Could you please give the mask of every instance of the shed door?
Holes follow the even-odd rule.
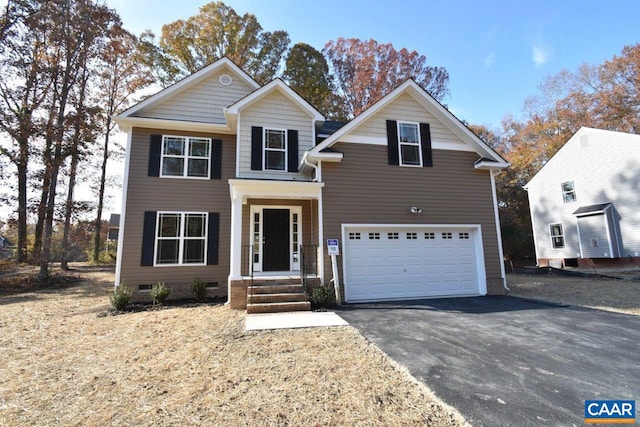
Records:
[[[345,295],[348,302],[400,299],[414,299],[449,296],[463,296],[486,294],[486,285],[481,277],[483,263],[479,229],[462,227],[436,228],[410,226],[402,227],[359,227],[345,227],[344,244],[344,269]]]

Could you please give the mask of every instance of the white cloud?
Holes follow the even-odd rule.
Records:
[[[548,62],[551,54],[550,48],[546,45],[541,43],[534,43],[532,46],[532,59],[536,66],[541,66]]]
[[[484,65],[486,68],[490,68],[493,64],[495,60],[495,54],[496,53],[492,52],[485,57],[483,61]]]

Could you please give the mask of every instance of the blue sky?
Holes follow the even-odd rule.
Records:
[[[425,55],[430,64],[445,67],[450,73],[450,95],[443,101],[458,117],[474,124],[482,124],[497,128],[505,115],[522,118],[522,107],[526,98],[537,93],[537,87],[547,75],[553,75],[564,69],[575,71],[581,63],[598,64],[620,53],[624,46],[640,42],[637,20],[640,15],[640,2],[627,0],[609,1],[532,1],[464,1],[460,0],[388,1],[370,0],[366,1],[244,0],[228,0],[224,2],[241,14],[249,12],[254,14],[266,31],[287,30],[293,43],[305,42],[320,50],[326,42],[341,37],[367,39],[372,38],[382,43],[390,42],[397,48],[405,47]],[[119,11],[126,28],[137,34],[148,28],[159,36],[163,24],[194,15],[206,1],[184,0],[179,1],[153,0],[108,0],[107,4]]]

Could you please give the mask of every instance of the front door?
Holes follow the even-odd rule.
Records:
[[[263,209],[263,245],[262,249],[263,259],[262,271],[290,271],[290,213],[289,209]]]

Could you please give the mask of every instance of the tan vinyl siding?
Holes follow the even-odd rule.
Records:
[[[340,143],[333,147],[345,154],[341,163],[322,163],[322,174],[325,185],[323,192],[324,238],[341,238],[341,225],[349,223],[361,224],[481,224],[488,294],[502,293],[500,264],[490,176],[488,171],[475,170],[473,165],[478,156],[474,153],[445,150],[433,150],[433,168],[413,168],[387,165],[387,147],[368,145]],[[331,263],[325,248],[325,275],[327,282],[331,277]],[[424,210],[420,215],[410,214],[410,206],[418,206]],[[339,269],[342,278],[343,270],[340,264]]]
[[[366,137],[386,137],[386,120],[398,120],[430,124],[430,128],[432,143],[443,142],[457,144],[464,148],[465,144],[458,137],[445,126],[432,114],[421,105],[408,93],[402,93],[398,98],[366,120],[359,126],[349,133],[352,135],[360,135]]]
[[[233,104],[255,90],[243,80],[228,70],[223,69],[199,83],[177,94],[161,104],[137,113],[133,116],[139,117],[200,122],[218,124],[226,124],[223,109]],[[222,85],[219,81],[221,74],[228,74],[233,78],[233,82],[227,86]]]
[[[298,105],[277,90],[274,90],[263,98],[255,102],[240,112],[239,117],[240,126],[239,133],[239,178],[246,178],[309,181],[308,177],[302,174],[274,171],[259,171],[251,170],[251,126],[257,126],[265,128],[298,130],[298,164],[305,152],[314,146],[312,127],[312,118]]]
[[[127,193],[125,225],[120,235],[124,240],[122,257],[121,278],[127,285],[151,284],[161,281],[171,284],[186,284],[198,277],[207,282],[220,282],[218,293],[226,294],[226,283],[229,272],[230,219],[230,200],[228,179],[233,177],[235,161],[235,142],[232,136],[184,132],[168,132],[175,135],[200,136],[223,140],[222,179],[209,180],[151,177],[147,176],[149,151],[150,135],[168,133],[162,130],[134,128],[130,150],[130,167]],[[140,266],[144,211],[179,211],[218,212],[220,216],[218,265],[206,266],[164,266],[160,267]]]

